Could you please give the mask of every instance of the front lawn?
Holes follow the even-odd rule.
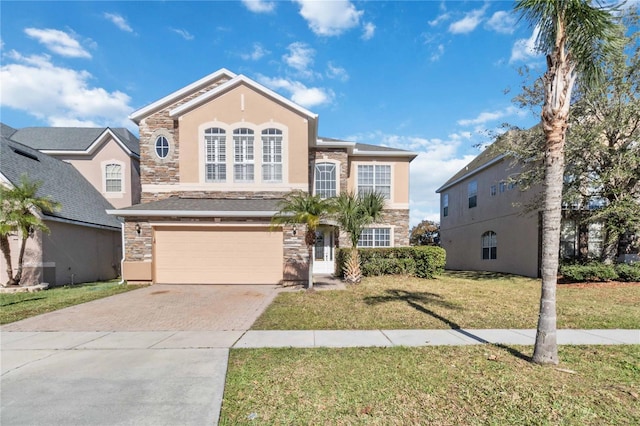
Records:
[[[485,424],[504,425],[526,424],[547,425],[625,425],[640,424],[640,346],[560,346],[561,369],[537,366],[527,361],[519,352],[531,352],[529,347],[502,348],[491,345],[458,347],[305,349],[237,349],[231,350],[220,425],[253,424],[267,425],[298,424],[350,425],[355,424],[392,425],[475,425]]]
[[[5,324],[60,309],[139,288],[135,286],[122,285],[116,280],[105,282],[90,283],[71,286],[57,287],[33,293],[7,293],[0,294],[0,324]]]
[[[432,280],[398,276],[366,277],[361,284],[347,287],[344,291],[302,291],[281,293],[266,311],[253,325],[253,329],[306,330],[319,329],[418,329],[469,328],[481,329],[536,328],[540,295],[540,280],[509,275],[477,272],[447,272]],[[640,329],[640,286],[570,288],[559,285],[557,292],[558,328],[587,329]]]

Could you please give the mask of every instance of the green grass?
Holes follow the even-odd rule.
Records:
[[[362,424],[375,425],[425,424],[434,425],[484,424],[505,425],[523,424],[548,425],[625,425],[640,424],[640,405],[637,400],[640,389],[640,346],[565,346],[560,348],[561,368],[575,373],[534,365],[519,355],[519,351],[531,352],[529,347],[504,348],[488,345],[457,347],[308,349],[237,349],[231,350],[220,425],[254,424],[269,425],[291,424],[344,425]]]
[[[140,287],[117,284],[117,280],[105,282],[89,283],[80,285],[57,287],[33,293],[26,293],[0,294],[0,324],[5,324],[71,306],[132,290]]]
[[[536,328],[540,295],[540,280],[516,276],[491,273],[461,272],[448,272],[432,280],[395,276],[365,278],[361,284],[334,291],[302,291],[281,293],[266,311],[253,325],[253,329],[429,329],[456,328]],[[585,329],[612,328],[633,329],[640,328],[640,286],[576,288],[558,286],[557,293],[558,328]]]

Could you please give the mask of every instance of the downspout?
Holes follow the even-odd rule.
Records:
[[[121,246],[122,254],[121,263],[121,281],[118,283],[123,285],[125,281],[124,276],[124,272],[125,250],[125,226],[124,217],[123,219],[122,217],[123,221],[121,224]]]

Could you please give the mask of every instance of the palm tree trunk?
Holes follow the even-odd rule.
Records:
[[[313,246],[309,244],[308,249],[309,256],[308,269],[308,289],[314,288],[313,287],[313,261],[314,263],[313,256]]]
[[[18,262],[15,278],[15,285],[19,285],[22,277],[24,257],[27,239],[29,238],[29,234],[25,232],[21,232],[23,233],[21,240],[21,244],[19,253]]]
[[[6,264],[6,268],[8,280],[5,285],[7,286],[11,285],[15,285],[15,280],[13,274],[10,249],[10,244],[7,235],[0,235],[0,248],[3,254]]]

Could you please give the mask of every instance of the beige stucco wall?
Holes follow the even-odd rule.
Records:
[[[511,189],[506,188],[504,192],[500,192],[499,183],[517,174],[518,170],[511,168],[509,162],[501,161],[441,192],[441,201],[444,194],[449,195],[449,215],[443,217],[441,204],[441,245],[447,252],[447,268],[461,270],[481,270],[511,273],[535,277],[538,275],[538,266],[539,258],[538,251],[539,241],[538,214],[537,210],[527,213],[527,208],[539,190],[520,191],[518,187]],[[497,260],[482,260],[481,235],[489,230],[497,233]],[[477,206],[473,208],[468,208],[468,183],[474,180],[478,183]],[[494,197],[490,195],[491,185],[496,185],[497,193]]]
[[[42,249],[41,251],[42,233],[37,231],[33,237],[28,238],[26,244],[24,257],[23,272],[21,282],[22,285],[31,285],[38,284],[44,281],[43,276]],[[9,239],[11,255],[11,262],[14,277],[17,269],[19,253],[21,242],[21,238],[17,235],[11,235]],[[8,282],[7,266],[4,255],[0,254],[0,281],[3,285]]]
[[[130,206],[139,203],[140,199],[140,176],[138,160],[130,157],[116,141],[112,138],[108,138],[90,155],[85,154],[77,155],[52,155],[55,157],[71,164],[117,209]],[[123,193],[107,193],[105,190],[105,182],[104,169],[105,165],[112,162],[120,165],[121,163],[123,176]]]
[[[279,128],[285,132],[285,159],[289,184],[308,185],[308,167],[309,124],[307,119],[294,110],[259,93],[247,86],[240,85],[180,117],[179,122],[180,157],[180,184],[195,184],[205,182],[201,166],[203,151],[201,147],[202,131],[208,127],[215,127],[217,122],[234,128],[246,125],[255,130],[255,169],[256,179],[259,179],[261,154],[260,130],[271,127]],[[233,156],[228,154],[233,152],[232,135],[230,129],[227,129],[227,165],[232,164]],[[233,185],[232,178],[226,185],[231,189],[238,185]],[[266,190],[273,185],[265,183],[261,189]],[[233,168],[228,166],[228,177]]]
[[[409,170],[410,158],[384,157],[351,157],[349,167],[349,174],[347,182],[348,190],[355,192],[357,191],[357,166],[364,164],[372,164],[391,165],[392,177],[391,200],[390,198],[388,208],[408,208],[409,198]]]

